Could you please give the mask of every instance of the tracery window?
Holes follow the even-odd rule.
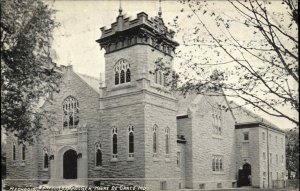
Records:
[[[115,85],[116,85],[129,82],[131,81],[131,76],[130,65],[126,60],[122,59],[121,58],[116,64],[114,68],[115,72]]]
[[[128,130],[129,134],[128,135],[129,143],[128,148],[129,146],[129,155],[128,153],[129,158],[133,158],[134,156],[134,127],[131,125],[128,126]]]
[[[170,131],[168,127],[165,129],[165,142],[166,140],[165,145],[165,151],[168,156],[169,152],[169,145],[170,147],[169,143],[169,139],[170,135],[169,137],[169,131]]]
[[[158,142],[157,138],[158,140],[158,134],[157,133],[158,129],[157,125],[154,125],[153,130],[153,156],[156,156],[157,155],[158,147],[158,143],[156,142]]]
[[[116,158],[118,157],[117,152],[117,129],[115,126],[112,130],[112,158]]]
[[[120,84],[125,83],[125,73],[123,69],[121,72],[120,79],[120,83],[122,83]]]
[[[118,85],[119,83],[119,74],[116,70],[115,75],[115,84]]]
[[[95,166],[98,167],[102,166],[102,156],[101,145],[100,143],[96,143],[95,146]]]
[[[213,134],[217,135],[221,135],[222,134],[221,119],[221,109],[213,107],[212,109],[213,111],[212,110],[213,126]]]
[[[49,165],[49,159],[48,152],[47,148],[44,148],[43,150],[44,154],[43,161],[43,165],[44,169],[48,169]]]
[[[69,96],[70,97],[67,97],[63,103],[62,107],[63,111],[63,126],[64,130],[66,128],[73,129],[77,128],[79,121],[79,104],[78,100],[73,97]]]

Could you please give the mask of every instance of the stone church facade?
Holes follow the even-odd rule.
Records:
[[[274,179],[284,178],[285,167],[284,132],[272,124],[241,108],[239,110],[223,109],[224,105],[230,108],[233,103],[227,101],[225,97],[218,94],[208,95],[189,95],[184,98],[170,91],[166,85],[170,78],[161,71],[155,71],[157,59],[161,59],[171,67],[175,48],[179,44],[173,40],[174,32],[167,29],[161,17],[149,18],[146,13],[140,12],[133,21],[120,14],[109,29],[101,28],[102,35],[98,42],[101,48],[105,48],[105,82],[74,72],[71,66],[60,66],[64,76],[60,87],[61,91],[52,95],[42,106],[56,114],[56,124],[45,124],[46,127],[36,139],[36,145],[19,145],[13,137],[7,138],[7,185],[34,186],[45,184],[52,186],[73,184],[87,186],[112,185],[144,185],[150,190],[176,190],[186,188],[202,189],[217,188],[228,188],[246,185],[261,187],[268,187]]]

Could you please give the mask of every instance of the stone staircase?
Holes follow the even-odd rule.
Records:
[[[288,189],[266,189],[254,188],[250,186],[245,186],[247,187],[233,188],[227,188],[211,189],[181,189],[181,191],[291,191]]]
[[[40,185],[43,186],[48,187],[46,186],[53,187],[63,187],[74,186],[78,187],[76,186],[81,187],[85,185],[81,183],[80,182],[78,179],[64,179],[62,180],[50,180],[48,184]]]

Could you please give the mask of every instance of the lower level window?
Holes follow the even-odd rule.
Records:
[[[212,160],[212,171],[218,172],[222,172],[223,170],[223,156],[219,155],[213,155]]]
[[[205,189],[205,184],[199,184],[199,189]]]
[[[24,162],[26,158],[25,155],[26,157],[25,153],[26,149],[25,145],[22,145],[22,159]]]
[[[165,181],[161,181],[160,184],[160,190],[167,190],[167,182]]]

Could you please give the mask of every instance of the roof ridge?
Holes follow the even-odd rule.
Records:
[[[88,75],[89,74],[86,74],[75,72],[76,73],[79,75],[83,75],[82,76],[90,78],[95,80],[100,81],[100,79],[96,77]]]
[[[248,109],[244,107],[243,107],[235,102],[234,101],[230,101],[234,104],[240,108],[246,113],[257,121],[257,122],[272,126],[280,130],[282,130],[282,129],[268,120],[263,117],[260,116],[256,114]]]

